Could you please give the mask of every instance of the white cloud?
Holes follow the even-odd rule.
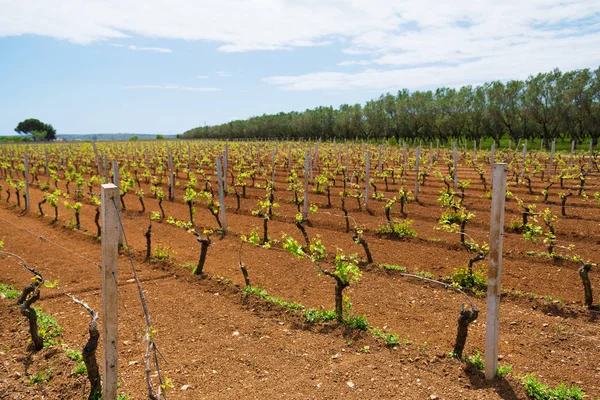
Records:
[[[600,45],[600,0],[456,0],[449,2],[434,0],[224,0],[175,0],[168,2],[157,0],[60,0],[60,6],[53,0],[0,0],[0,37],[28,34],[48,36],[82,44],[138,36],[159,39],[201,40],[215,42],[221,52],[240,52],[256,50],[288,50],[300,47],[324,46],[336,43],[344,54],[361,54],[359,61],[342,61],[338,66],[379,66],[375,69],[352,74],[331,71],[295,76],[270,77],[265,81],[292,90],[358,88],[406,87],[520,77],[557,66],[564,68],[577,68],[597,65]],[[171,49],[135,47],[137,51],[171,52]],[[316,82],[324,77],[331,78],[330,82]]]
[[[350,66],[355,65],[364,66],[372,64],[372,62],[368,60],[345,60],[347,61],[343,61],[336,64],[339,66]]]
[[[231,75],[231,73],[224,71],[217,71],[216,74],[217,76],[222,77],[230,77]]]
[[[196,78],[201,79],[207,79],[210,77],[206,75],[197,75]]]
[[[158,85],[138,85],[124,86],[123,89],[155,89],[176,90],[189,91],[208,92],[221,91],[221,88],[207,87],[200,87],[188,86],[177,84],[162,84]]]
[[[144,51],[160,53],[170,53],[174,52],[172,50],[168,48],[152,47],[141,47],[133,45],[128,45],[127,48],[132,51]]]

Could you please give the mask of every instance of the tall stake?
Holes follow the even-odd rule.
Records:
[[[365,209],[368,209],[369,192],[370,180],[370,152],[371,151],[367,150],[366,155],[365,179]]]
[[[415,172],[415,183],[414,196],[414,200],[418,202],[419,181],[419,168],[420,150],[420,146],[418,146],[416,150]]]
[[[549,159],[547,175],[547,181],[549,182],[551,179],[551,171],[552,169],[554,156],[555,150],[556,139],[553,139],[553,141],[551,147],[550,159]]]
[[[168,155],[168,159],[169,177],[169,200],[174,202],[175,184],[174,170],[172,153],[169,151]]]
[[[224,184],[226,180],[223,177],[221,166],[221,161],[218,156],[216,161],[217,165],[218,186],[220,206],[221,218],[222,222],[223,234],[224,236],[227,231],[227,227],[226,214],[224,198]]]
[[[458,191],[458,167],[457,152],[456,141],[453,145],[453,160],[454,174],[453,181],[454,187],[454,191]]]
[[[25,188],[25,208],[26,212],[30,212],[30,203],[29,182],[29,167],[28,156],[27,151],[24,156],[24,166]]]
[[[506,186],[506,163],[496,163],[493,168],[493,178],[494,184],[492,192],[492,201],[490,231],[490,260],[488,270],[488,278],[487,301],[486,324],[485,365],[485,376],[488,381],[493,380],[496,376],[498,364],[499,323],[501,286],[502,255]]]
[[[304,189],[303,210],[303,218],[305,221],[308,217],[308,190],[309,174],[308,170],[309,162],[309,156],[308,151],[306,154],[305,152],[304,174]]]
[[[490,163],[491,167],[490,174],[490,184],[493,188],[493,168],[495,161],[495,140],[492,144],[490,154]]]
[[[118,210],[115,206],[119,201],[119,188],[113,184],[102,184],[101,189],[102,219],[102,269],[103,273],[102,286],[102,325],[103,353],[102,364],[103,368],[102,379],[103,399],[112,400],[117,399],[118,351],[118,287],[117,283],[118,261],[118,240],[119,236],[118,221]]]

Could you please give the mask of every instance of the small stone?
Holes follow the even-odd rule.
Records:
[[[234,331],[232,334],[232,336],[238,336],[241,334],[237,331]]]
[[[355,386],[355,384],[351,381],[349,381],[345,383],[351,388],[354,388]]]
[[[430,395],[429,399],[432,400],[439,400],[439,397],[437,395],[431,394],[433,395]]]
[[[214,374],[217,374],[217,371],[216,370],[212,370],[213,375]]]
[[[546,323],[545,324],[544,322],[543,327],[547,327],[550,325]]]
[[[337,353],[333,355],[332,358],[333,359],[337,359],[341,356],[339,355],[341,354]]]
[[[184,391],[188,390],[190,387],[190,385],[186,384],[181,386],[181,390]]]
[[[128,365],[134,365],[138,364],[138,361],[129,361]]]

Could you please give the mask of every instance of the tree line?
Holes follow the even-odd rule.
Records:
[[[514,141],[521,139],[543,139],[546,144],[555,138],[577,140],[591,137],[595,145],[600,135],[600,67],[595,70],[585,69],[563,72],[557,69],[547,73],[540,73],[525,80],[512,80],[505,83],[496,81],[477,86],[463,86],[457,89],[446,87],[425,91],[400,90],[395,94],[388,93],[363,104],[343,104],[337,109],[323,106],[301,112],[266,114],[243,120],[237,120],[218,125],[193,128],[178,136],[185,138],[220,138],[225,139],[244,138],[293,139],[394,139],[398,142],[405,140],[421,139],[427,141],[439,140],[443,142],[464,138],[477,141],[488,138],[498,141],[506,134]]]

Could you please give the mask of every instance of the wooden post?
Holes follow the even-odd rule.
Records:
[[[118,164],[116,160],[114,160],[112,161],[113,179],[113,184],[118,188],[120,189],[119,177],[119,173]]]
[[[275,178],[275,170],[276,166],[275,153],[275,149],[272,149],[272,167],[271,180],[274,184]]]
[[[98,152],[96,143],[94,142],[92,142],[93,149],[95,154],[95,160],[97,167],[97,172],[99,176],[101,174],[101,170],[99,162]],[[64,161],[64,156],[63,159]],[[63,163],[64,165],[64,162]]]
[[[304,189],[303,210],[303,219],[307,220],[308,216],[308,192],[309,174],[308,170],[309,160],[309,156],[308,151],[306,154],[305,152],[304,174]]]
[[[218,156],[216,162],[217,166],[218,188],[219,194],[220,208],[221,216],[223,231],[224,236],[227,231],[227,227],[226,214],[224,198],[224,183],[226,179],[223,178],[221,166],[221,161]]]
[[[453,146],[453,160],[454,174],[453,181],[454,187],[454,191],[458,191],[458,167],[457,154],[457,150],[456,143],[454,143]]]
[[[554,139],[551,146],[551,150],[550,157],[548,165],[547,177],[547,181],[549,182],[551,178],[551,172],[553,164],[553,160],[555,151],[555,147],[556,139]]]
[[[525,169],[527,150],[527,140],[526,138],[523,145],[522,162],[522,166],[521,177],[523,178],[525,173]]]
[[[575,143],[576,143],[575,140],[572,140],[571,145],[570,163],[570,168],[572,168],[574,163],[574,159]]]
[[[24,159],[24,166],[25,188],[25,208],[26,212],[30,212],[30,202],[29,181],[29,165],[28,156],[27,152],[25,152]]]
[[[118,364],[118,287],[117,283],[118,261],[118,243],[119,233],[118,210],[115,206],[119,200],[119,188],[113,184],[102,184],[101,188],[102,220],[102,295],[102,337],[103,343],[102,372],[102,398],[108,400],[115,400],[117,396]]]
[[[380,145],[379,148],[378,161],[377,170],[380,175],[382,172],[382,160],[383,154],[382,156],[383,150],[383,145]]]
[[[345,163],[346,161],[345,169],[346,177],[348,177],[349,167],[349,148],[347,143],[346,145],[346,152]]]
[[[493,187],[493,169],[495,161],[495,140],[492,144],[490,154],[490,163],[491,167],[490,172],[490,186]]]
[[[492,194],[492,200],[490,230],[490,260],[488,270],[488,278],[487,301],[486,324],[485,365],[485,376],[488,381],[493,380],[496,376],[498,363],[499,323],[501,286],[502,258],[506,185],[506,163],[496,163],[493,168],[494,184]]]
[[[228,187],[227,185],[228,161],[228,139],[225,144],[225,147],[223,157],[223,176],[222,178],[224,191],[226,192]]]
[[[590,139],[590,160],[589,162],[591,168],[593,165],[593,139]]]
[[[47,177],[46,183],[49,183],[50,181],[49,163],[49,159],[48,150],[46,146],[45,149],[45,169],[46,179]]]
[[[106,154],[103,154],[103,163],[104,171],[105,183],[107,183],[109,182],[108,171],[108,167]]]
[[[169,176],[169,201],[174,201],[175,181],[174,174],[173,161],[172,154],[169,150],[168,157],[168,166],[170,175]]]
[[[414,200],[418,202],[419,182],[419,168],[420,150],[420,146],[418,146],[416,150],[415,172],[415,183],[414,196]]]
[[[112,160],[113,178],[113,183],[118,189],[117,206],[121,211],[120,194],[120,184],[119,173],[118,164],[116,160]],[[123,243],[123,231],[120,225],[118,227],[118,243],[121,244]]]
[[[368,209],[369,192],[370,180],[370,152],[371,151],[367,150],[366,155],[365,179],[365,209]]]

